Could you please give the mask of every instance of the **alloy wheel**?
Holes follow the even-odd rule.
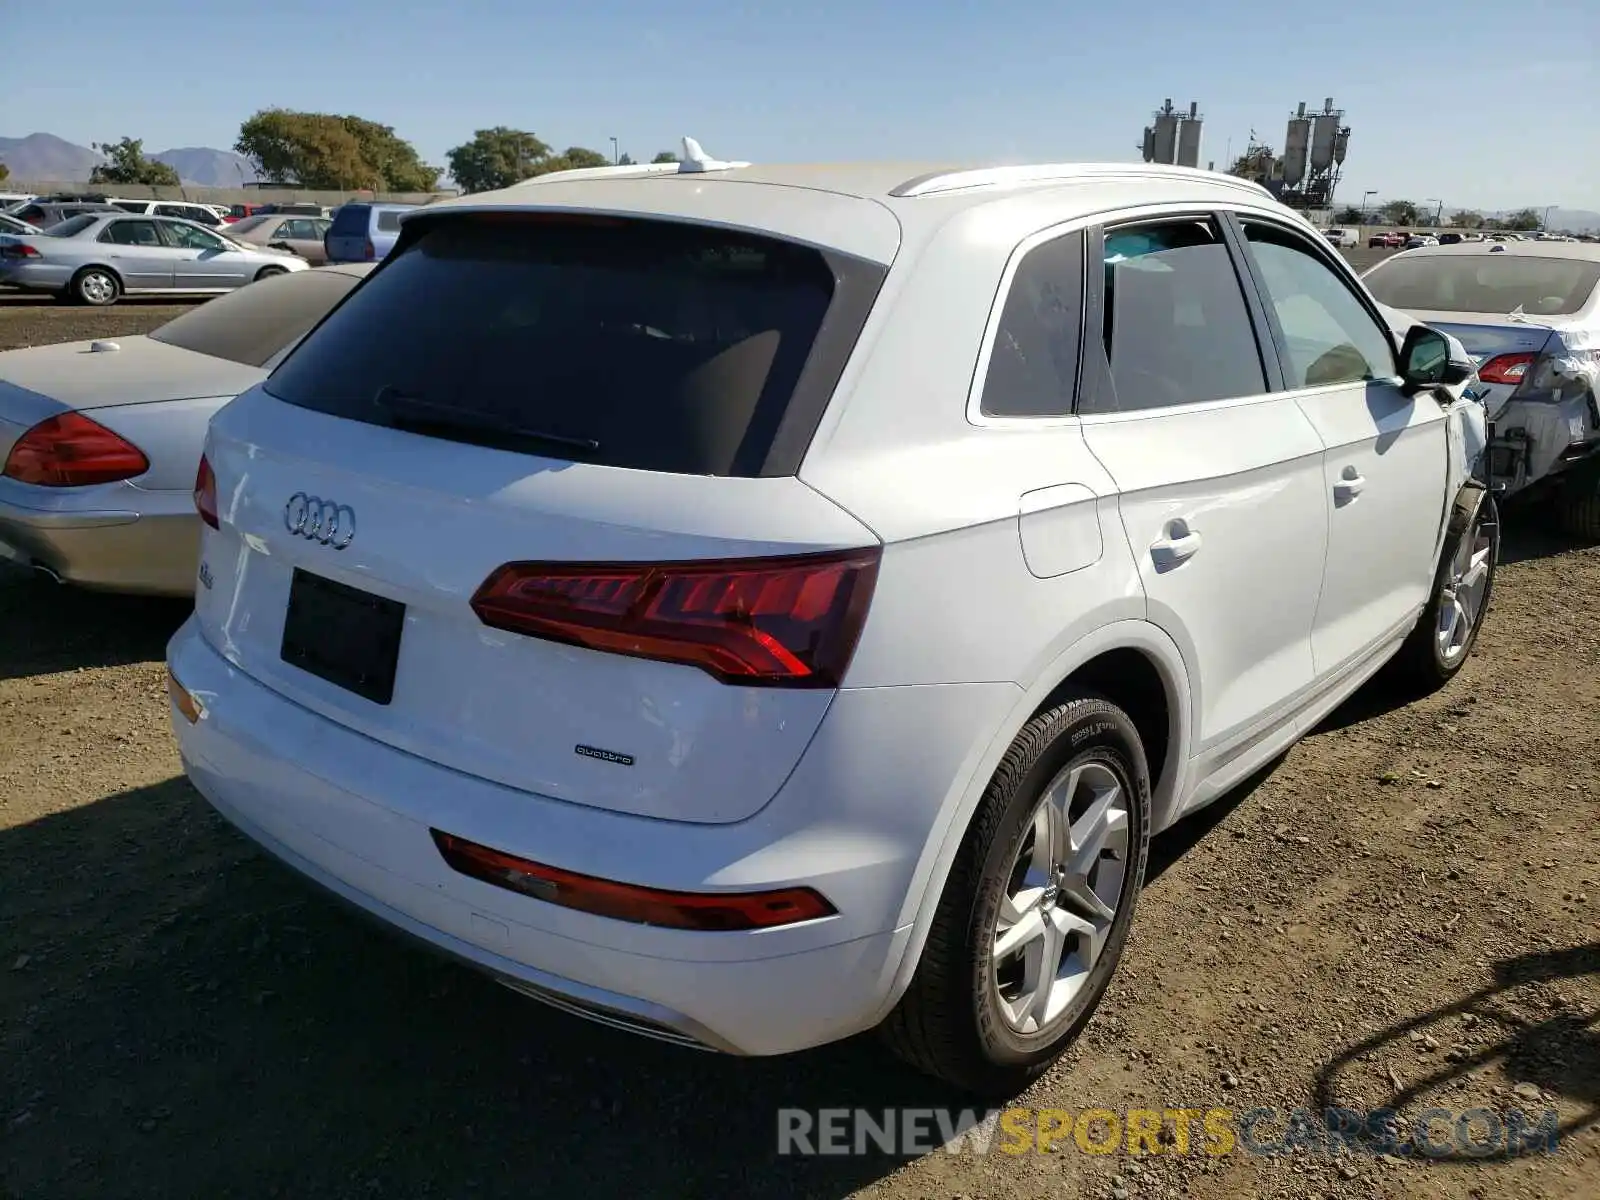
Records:
[[[91,272],[82,278],[79,285],[82,294],[91,304],[105,304],[115,297],[115,285],[109,277],[99,272]]]
[[[1483,614],[1494,553],[1493,528],[1485,523],[1480,512],[1460,539],[1442,590],[1435,634],[1441,661],[1446,666],[1452,666],[1465,654]]]
[[[1128,862],[1130,830],[1128,790],[1112,767],[1100,762],[1080,762],[1061,771],[1044,790],[1028,822],[1002,898],[994,932],[992,977],[1003,1019],[1018,1034],[1037,1035],[1068,1012],[1098,962],[1117,913]]]

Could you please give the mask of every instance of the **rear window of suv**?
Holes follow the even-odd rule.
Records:
[[[784,241],[684,223],[544,214],[489,214],[434,219],[331,315],[270,378],[266,391],[291,404],[356,420],[554,458],[670,473],[749,477],[794,472],[883,278],[882,268]]]
[[[338,209],[334,216],[330,233],[337,236],[347,236],[366,235],[370,206],[347,204]]]
[[[1600,262],[1506,252],[1396,257],[1363,277],[1371,293],[1382,303],[1404,310],[1509,314],[1520,307],[1527,316],[1567,315],[1579,311],[1600,282]]]

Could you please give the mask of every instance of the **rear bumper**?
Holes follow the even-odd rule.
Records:
[[[144,492],[122,486],[111,497],[102,489],[46,489],[0,480],[0,557],[47,570],[65,582],[97,590],[177,596],[193,595],[199,544],[199,524],[189,493]]]
[[[16,264],[0,264],[0,284],[27,290],[60,292],[65,290],[72,276],[72,268],[52,263],[20,263]]]
[[[377,918],[545,1002],[647,1035],[747,1056],[786,1053],[846,1037],[877,1024],[891,1007],[937,817],[965,759],[954,743],[988,739],[972,726],[1015,701],[1012,685],[864,690],[844,694],[774,803],[746,822],[717,826],[688,825],[584,808],[501,786],[438,766],[326,721],[250,679],[210,647],[191,618],[168,647],[170,668],[205,710],[196,724],[173,713],[185,769],[201,793],[240,829],[282,860]],[[592,916],[488,885],[450,870],[432,842],[431,827],[555,866],[630,883],[704,891],[816,886],[839,910],[835,917],[749,933],[701,933],[655,928]],[[916,719],[923,737],[900,747],[885,744],[888,723]],[[883,770],[901,762],[904,778],[852,777],[848,768],[869,764]],[[927,705],[942,709],[951,729],[927,728]]]

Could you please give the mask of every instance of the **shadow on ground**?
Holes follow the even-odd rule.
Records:
[[[1320,1110],[1352,1102],[1342,1085],[1355,1063],[1404,1047],[1413,1032],[1424,1032],[1442,1022],[1470,1018],[1472,1039],[1452,1059],[1441,1059],[1436,1069],[1384,1096],[1369,1098],[1365,1108],[1402,1110],[1451,1091],[1452,1085],[1490,1063],[1500,1062],[1514,1080],[1537,1087],[1544,1096],[1578,1107],[1580,1113],[1557,1125],[1558,1142],[1600,1124],[1600,1009],[1588,1012],[1560,1000],[1547,986],[1586,976],[1600,977],[1600,942],[1531,952],[1493,962],[1491,983],[1477,991],[1396,1023],[1367,1038],[1339,1050],[1316,1075],[1315,1102]],[[1549,1104],[1517,1096],[1506,1103],[1526,1115],[1530,1126],[1537,1126]],[[1467,1154],[1445,1158],[1451,1163],[1478,1163],[1483,1158]]]
[[[0,679],[27,677],[71,670],[164,660],[166,643],[193,608],[189,601],[101,594],[63,586],[11,565],[0,565]]]
[[[0,1053],[7,1089],[0,1195],[290,1197],[660,1195],[840,1196],[879,1178],[900,1164],[889,1157],[777,1158],[777,1112],[782,1107],[963,1107],[972,1103],[899,1066],[869,1037],[781,1060],[736,1060],[649,1042],[556,1013],[375,930],[260,853],[224,823],[183,780],[174,778],[0,833]]]
[[[1593,543],[1563,530],[1555,506],[1547,501],[1527,503],[1513,501],[1504,505],[1500,563],[1504,565],[1545,558],[1591,547]]]

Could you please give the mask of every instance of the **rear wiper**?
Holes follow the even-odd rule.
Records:
[[[481,434],[500,439],[524,440],[593,453],[600,450],[600,443],[596,440],[519,427],[487,412],[467,410],[404,393],[387,383],[374,394],[373,403],[395,423]]]

